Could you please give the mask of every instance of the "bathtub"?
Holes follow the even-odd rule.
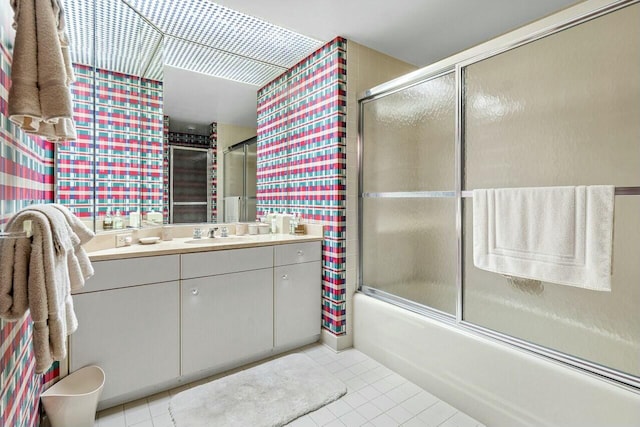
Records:
[[[516,426],[591,427],[640,426],[640,394],[565,365],[474,333],[403,309],[357,292],[354,297],[354,347],[488,426]]]

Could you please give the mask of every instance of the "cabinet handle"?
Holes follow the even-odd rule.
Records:
[[[199,290],[197,288],[193,288],[191,291],[192,295],[197,296],[199,294]]]
[[[305,253],[301,250],[298,250],[297,253],[298,256],[303,256],[304,254]]]
[[[282,280],[288,280],[288,276],[289,275],[285,274],[282,276]]]

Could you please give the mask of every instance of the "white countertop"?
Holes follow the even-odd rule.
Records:
[[[88,252],[91,261],[99,261],[142,257],[200,252],[267,246],[303,242],[320,241],[324,238],[320,235],[263,234],[265,235],[251,235],[237,236],[233,235],[229,237],[203,238],[196,243],[186,243],[195,240],[191,237],[183,238],[175,238],[169,241],[162,241],[152,244],[142,244],[138,243],[123,247],[98,250]]]

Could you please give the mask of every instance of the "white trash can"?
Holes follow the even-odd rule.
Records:
[[[97,406],[105,381],[105,373],[99,366],[87,366],[76,371],[67,376],[41,394],[41,400],[52,427],[90,427],[94,426],[95,417]]]

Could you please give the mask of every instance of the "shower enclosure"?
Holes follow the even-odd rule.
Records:
[[[239,221],[244,222],[256,220],[257,160],[257,138],[253,137],[233,145],[224,151],[224,222],[235,222]]]
[[[621,1],[590,15],[532,36],[502,50],[490,52],[435,72],[412,74],[366,92],[360,97],[359,282],[361,292],[477,334],[481,334],[553,359],[636,390],[640,387],[640,163],[640,5],[635,1]],[[490,188],[592,185],[616,185],[612,292],[601,292],[543,282],[535,286],[514,286],[503,276],[474,268],[472,248],[472,189]]]
[[[185,147],[173,145],[170,149],[170,217],[172,223],[186,223],[211,222],[211,200],[210,196],[211,174],[210,170],[211,158],[210,149],[202,148]]]

